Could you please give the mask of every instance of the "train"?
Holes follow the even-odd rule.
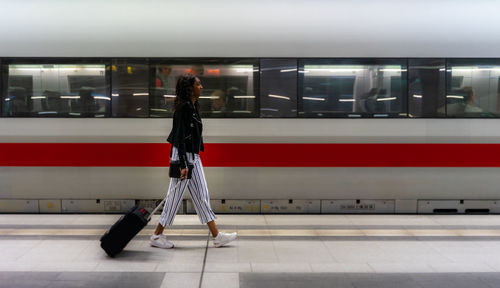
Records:
[[[1,1],[0,6],[5,13],[0,20],[1,114],[0,123],[0,213],[122,213],[139,202],[152,207],[168,190],[168,155],[170,147],[165,140],[171,127],[176,77],[187,72],[198,75],[204,87],[200,101],[206,150],[202,155],[214,212],[220,213],[500,213],[498,186],[500,137],[500,59],[498,31],[500,26],[491,1],[376,1],[255,1],[251,3],[220,0],[212,1],[105,1],[50,1],[41,5],[35,1]],[[195,213],[187,193],[180,213]]]

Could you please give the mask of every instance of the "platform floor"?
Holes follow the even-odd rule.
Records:
[[[218,215],[219,229],[227,232],[238,231],[240,238],[227,247],[214,248],[209,237],[207,228],[199,223],[196,215],[178,215],[172,228],[165,231],[177,248],[166,250],[150,247],[148,239],[159,217],[154,217],[150,225],[127,246],[125,251],[114,259],[106,256],[99,246],[99,238],[111,224],[117,220],[120,215],[0,215],[0,287],[245,287],[357,287],[442,287],[463,288],[500,287],[500,215],[239,215]]]

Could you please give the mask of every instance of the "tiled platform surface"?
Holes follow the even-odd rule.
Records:
[[[500,287],[500,215],[219,215],[217,222],[221,231],[238,231],[240,238],[227,247],[213,248],[206,226],[200,224],[196,215],[178,215],[172,228],[166,231],[168,236],[176,245],[175,249],[165,250],[150,247],[148,237],[157,222],[157,215],[147,228],[129,244],[124,252],[114,259],[106,256],[99,246],[99,237],[120,215],[5,215],[0,215],[0,287],[305,287],[464,287]]]

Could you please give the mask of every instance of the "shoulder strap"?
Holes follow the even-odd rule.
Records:
[[[193,122],[193,115],[190,115],[190,127],[192,138],[191,136],[192,152],[192,157],[193,163],[195,160],[195,155],[194,157],[195,152],[194,147],[194,126],[195,124]],[[190,107],[194,110],[193,111],[192,113],[196,113],[196,107],[190,103]]]

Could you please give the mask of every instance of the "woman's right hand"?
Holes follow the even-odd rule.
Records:
[[[183,179],[187,179],[189,169],[187,167],[183,169],[181,167],[180,172],[181,170],[180,174],[180,178]]]

